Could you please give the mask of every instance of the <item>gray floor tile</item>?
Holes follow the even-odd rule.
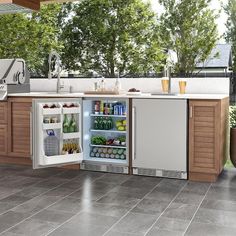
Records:
[[[64,225],[67,227],[71,227],[69,226],[75,227],[73,226],[79,223],[77,222],[81,222],[78,224],[83,225],[93,225],[105,227],[107,228],[110,227],[119,220],[119,217],[110,216],[99,214],[83,212],[75,216]]]
[[[145,198],[150,199],[156,199],[164,201],[169,201],[169,202],[173,200],[178,193],[179,190],[168,189],[168,190],[165,188],[157,188],[159,187],[156,188],[151,192],[147,195],[146,194]]]
[[[166,208],[169,204],[170,203],[169,201],[165,201],[152,199],[143,199],[133,210],[132,208],[132,212],[147,214],[156,215],[160,215]]]
[[[119,196],[114,193],[108,193],[97,201],[99,203],[107,204],[112,205],[125,207],[129,207],[130,208],[137,204],[140,200],[140,199],[129,197],[125,197]]]
[[[2,236],[21,236],[23,235],[13,233],[11,232],[5,232],[0,235]]]
[[[130,213],[122,219],[119,223],[115,225],[112,229],[113,230],[126,233],[141,234],[145,234],[155,221],[158,218],[155,216],[151,215],[147,215],[136,213]]]
[[[165,217],[171,218],[175,218],[183,220],[191,220],[193,216],[196,211],[198,206],[194,205],[178,203],[174,203],[174,201],[165,211],[163,215]]]
[[[71,217],[75,215],[74,213],[65,212],[53,210],[51,210],[45,209],[33,216],[32,215],[32,219],[37,219],[43,221],[47,221],[61,224],[62,223],[66,221],[71,218]]]
[[[107,236],[144,236],[144,234],[138,233],[137,234],[129,233],[121,232],[112,230],[108,232],[104,235]]]
[[[14,233],[18,235],[30,236],[34,235],[35,236],[41,236],[45,235],[55,228],[56,228],[58,224],[51,222],[42,221],[37,219],[27,219],[27,220],[10,229],[9,231],[10,233]]]
[[[15,205],[15,206],[23,203],[33,198],[28,196],[21,196],[16,194],[18,193],[14,194],[13,194],[7,197],[0,200],[0,203],[6,203],[10,204]]]
[[[107,183],[121,184],[131,178],[130,177],[129,175],[116,174],[108,173],[106,174],[100,178],[99,177],[99,181],[101,181]]]
[[[174,202],[187,204],[198,205],[200,204],[204,197],[204,195],[194,194],[196,193],[186,192],[182,191],[176,198],[174,201]]]
[[[99,180],[92,182],[88,184],[85,182],[86,183],[82,186],[85,188],[96,191],[102,191],[104,192],[109,191],[116,187],[118,185],[114,183],[109,183],[100,181],[100,178]]]
[[[119,218],[125,215],[125,214],[131,209],[127,207],[117,206],[110,205],[98,203],[93,203],[91,204],[86,206],[84,210],[84,211],[89,213],[100,214],[108,216],[119,217]]]
[[[187,236],[235,236],[235,228],[228,227],[224,227],[217,225],[210,224],[206,224],[194,222],[192,222],[186,233]]]
[[[59,201],[48,208],[50,210],[54,210],[68,212],[77,213],[88,208],[91,203],[91,201],[84,199],[79,199],[68,197]]]
[[[26,218],[28,217],[28,215],[23,213],[19,213],[10,211],[1,215],[0,216],[0,233],[4,231],[18,223],[22,221]]]
[[[108,227],[93,225],[79,224],[77,221],[77,224],[70,225],[66,224],[58,228],[50,234],[48,235],[53,236],[67,236],[65,235],[72,236],[102,236],[108,229]]]
[[[58,177],[56,178],[61,178],[70,180],[81,175],[81,171],[77,170],[65,170],[67,171],[63,171],[63,172],[56,175]]]
[[[227,226],[236,228],[235,222],[236,218],[236,212],[226,211],[217,210],[207,209],[200,208],[197,212],[193,220],[195,222],[204,223],[215,224],[221,226]]]
[[[51,177],[34,185],[34,187],[39,187],[50,188],[54,188],[58,186],[68,182],[68,180],[65,180],[54,177]]]
[[[206,196],[206,199],[214,200],[223,200],[236,201],[236,188],[232,188],[216,186],[212,186],[208,192]]]
[[[22,190],[19,188],[2,187],[0,187],[0,199],[4,198],[8,196],[16,193]]]
[[[48,178],[52,176],[54,176],[58,174],[62,173],[62,170],[58,169],[59,168],[55,168],[39,169],[35,170],[31,168],[29,168],[21,172],[21,176],[30,177],[35,177],[45,179],[43,178]]]
[[[236,173],[235,169],[231,170],[224,170],[215,183],[212,183],[213,186],[225,187],[236,188]]]
[[[109,193],[114,193],[118,195],[118,196],[125,197],[131,197],[141,199],[147,194],[149,193],[149,190],[145,188],[143,189],[139,188],[135,188],[131,187],[133,188],[122,186],[118,186],[114,188],[109,191]]]
[[[65,183],[59,186],[62,187],[69,188],[73,190],[77,190],[83,186],[84,185],[84,181],[86,180],[80,179],[73,180],[75,179],[71,180],[70,181]]]
[[[184,235],[180,232],[172,231],[163,229],[159,229],[155,227],[151,229],[146,236],[182,236]]]
[[[158,186],[163,188],[168,187],[170,189],[175,189],[179,190],[188,182],[185,180],[171,179],[163,178],[163,179],[159,185]]]
[[[236,212],[236,202],[234,201],[217,200],[212,200],[204,199],[204,200],[201,205],[200,208],[210,209],[217,210],[231,211]]]
[[[103,196],[108,192],[107,190],[103,191],[90,189],[85,188],[81,188],[83,189],[80,189],[69,195],[71,196],[68,197],[71,197],[79,199],[86,199],[91,201],[95,201],[99,199]]]
[[[4,203],[0,203],[0,214],[1,214],[15,207],[15,204],[13,204],[2,202]]]
[[[38,212],[54,203],[60,199],[60,197],[44,196],[38,196],[40,197],[36,197],[18,206],[13,209],[14,212],[27,213],[30,215],[34,214],[34,213]]]
[[[49,189],[50,188],[37,187],[31,186],[27,188],[25,188],[22,190],[18,192],[17,193],[18,196],[33,197],[35,197],[48,191]]]
[[[210,185],[209,183],[195,182],[189,181],[183,189],[184,192],[193,193],[191,194],[205,195]]]
[[[120,185],[127,187],[134,188],[140,188],[145,189],[143,188],[149,189],[149,190],[153,188],[163,180],[160,178],[146,177],[140,176],[132,176],[132,177]]]
[[[190,222],[190,220],[179,220],[177,217],[176,219],[174,218],[160,217],[156,223],[155,223],[154,227],[161,229],[172,231],[175,231],[183,233],[185,232]]]
[[[64,187],[58,186],[60,187],[57,187],[51,190],[47,191],[44,195],[49,196],[57,196],[64,197],[74,192],[74,190],[70,188]]]

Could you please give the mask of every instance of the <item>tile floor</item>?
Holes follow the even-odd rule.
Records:
[[[0,165],[0,236],[19,236],[25,235],[44,236],[48,235],[53,236],[103,236],[157,236],[161,235],[168,236],[189,235],[206,236],[211,235],[218,236],[236,235],[236,171],[224,171],[217,182],[213,184],[197,183],[187,181],[134,176],[130,176],[104,173],[69,170],[52,169],[33,170],[29,167]]]

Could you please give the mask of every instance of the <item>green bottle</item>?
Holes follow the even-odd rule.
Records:
[[[77,132],[77,127],[74,115],[72,114],[69,126],[69,131],[70,133]]]
[[[63,126],[63,133],[68,133],[69,131],[69,121],[67,116],[65,113],[64,117]]]

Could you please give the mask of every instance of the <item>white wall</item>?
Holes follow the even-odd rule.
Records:
[[[177,94],[179,90],[178,83],[179,80],[183,80],[187,81],[186,94],[229,94],[229,78],[187,78],[189,79],[172,78],[172,92]],[[161,92],[161,78],[121,78],[122,89],[127,91],[131,88],[135,88],[140,90],[145,93]],[[82,92],[90,90],[93,90],[94,84],[95,81],[99,81],[102,79],[61,79],[64,84],[65,88],[63,90],[68,93],[69,87],[72,86],[72,92]],[[31,87],[31,92],[55,92],[56,88],[57,80],[55,79],[47,80],[49,79],[30,79]],[[105,79],[107,88],[112,88],[115,83],[115,79]]]

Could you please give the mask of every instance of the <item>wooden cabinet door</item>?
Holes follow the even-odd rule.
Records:
[[[3,156],[7,155],[7,126],[6,124],[4,125],[1,124],[0,127],[0,155],[5,155]]]
[[[32,105],[32,99],[30,98],[10,98],[8,102],[8,130],[9,134],[8,143],[8,155],[14,157],[22,157],[26,158],[31,156],[30,149],[30,113]]]
[[[220,101],[193,100],[189,102],[189,111],[190,115],[189,120],[189,171],[191,176],[191,172],[198,173],[215,174],[219,173],[220,159],[220,128],[221,126],[220,122],[221,118],[220,107]]]

